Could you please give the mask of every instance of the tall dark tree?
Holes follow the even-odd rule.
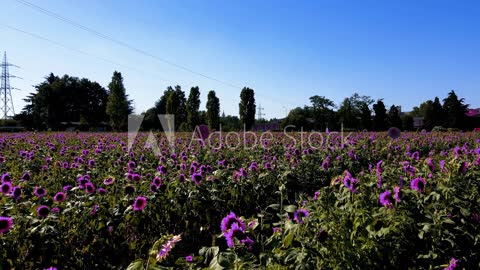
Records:
[[[438,126],[442,126],[444,123],[445,118],[445,114],[441,103],[438,97],[435,97],[434,101],[432,105],[433,116],[432,121],[432,125],[433,127]]]
[[[373,118],[373,122],[374,128],[375,130],[380,131],[386,130],[387,111],[386,110],[385,105],[381,99],[380,99],[373,105],[373,109],[375,114]]]
[[[112,76],[112,80],[108,86],[110,91],[108,100],[106,108],[106,112],[109,116],[111,125],[114,130],[125,130],[127,126],[127,120],[129,112],[129,102],[127,97],[125,88],[123,84],[123,79],[121,73],[117,71],[115,71]]]
[[[189,96],[186,105],[187,117],[187,121],[188,129],[193,130],[196,126],[200,124],[200,117],[199,113],[200,103],[200,94],[199,87],[197,86],[191,88]]]
[[[174,92],[174,90],[170,85],[164,92],[160,99],[156,101],[154,106],[156,114],[166,114],[167,112],[166,108],[167,104],[167,99],[170,94],[170,93]]]
[[[313,117],[315,121],[313,129],[324,130],[334,119],[334,114],[333,107],[335,106],[334,102],[327,98],[323,96],[316,95],[309,98],[312,105],[312,109]]]
[[[340,121],[343,125],[344,128],[352,129],[356,129],[358,126],[358,121],[357,117],[358,113],[352,103],[351,99],[347,98],[345,98],[341,104],[338,110],[337,114]]]
[[[253,125],[255,121],[255,117],[256,107],[255,103],[254,90],[247,87],[244,87],[241,92],[240,97],[241,100],[239,104],[239,110],[240,120],[243,125],[244,125],[246,130],[250,130],[250,129]]]
[[[419,110],[420,112],[420,116],[424,118],[424,124],[423,128],[427,130],[431,130],[434,126],[434,122],[436,117],[434,113],[433,107],[433,103],[435,103],[431,100],[428,100],[420,104]]]
[[[219,129],[220,103],[218,96],[217,98],[215,92],[216,91],[210,90],[207,97],[206,110],[207,108],[206,116],[206,120],[208,125],[210,129]]]
[[[387,116],[388,124],[392,127],[402,128],[402,121],[400,116],[400,112],[397,106],[393,105],[390,108]]]
[[[166,113],[175,115],[175,130],[181,129],[182,131],[184,128],[182,124],[186,121],[186,102],[185,93],[180,89],[182,88],[178,85],[173,89],[167,89],[168,95],[166,101]]]
[[[365,129],[370,130],[372,127],[372,118],[371,111],[368,104],[366,103],[362,103],[361,106],[360,111],[361,109],[360,115],[360,119],[361,129]]]
[[[459,129],[465,128],[465,124],[467,119],[465,113],[468,108],[468,104],[464,104],[464,99],[462,98],[459,99],[455,92],[451,90],[448,95],[443,101],[443,108],[445,112],[446,118],[446,122],[445,120],[446,127],[453,128],[461,128]]]

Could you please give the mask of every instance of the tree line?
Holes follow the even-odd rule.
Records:
[[[107,88],[103,87],[98,83],[85,78],[79,78],[66,75],[59,77],[52,73],[47,76],[43,82],[35,86],[35,92],[28,95],[24,100],[26,104],[21,113],[15,116],[15,120],[28,129],[41,130],[63,130],[73,124],[80,130],[85,130],[103,127],[117,131],[123,131],[127,129],[128,116],[134,109],[124,86],[122,74],[116,70]],[[356,93],[344,99],[338,106],[330,99],[317,95],[310,97],[310,104],[292,109],[281,123],[281,127],[296,126],[292,129],[315,130],[337,130],[341,127],[353,130],[371,130],[382,131],[394,126],[406,130],[414,130],[413,117],[423,117],[424,123],[423,128],[427,130],[449,128],[468,130],[480,126],[479,118],[470,118],[465,115],[469,105],[452,90],[441,102],[438,97],[423,102],[408,113],[401,112],[399,106],[391,105],[388,109],[382,99],[375,101],[369,96]],[[239,117],[220,114],[220,101],[213,89],[208,92],[205,110],[201,110],[200,91],[198,86],[191,87],[188,97],[179,85],[167,87],[151,108],[144,112],[144,120],[141,127],[144,130],[162,130],[157,114],[174,114],[176,131],[193,131],[196,125],[207,124],[211,130],[221,127],[225,131],[250,129],[254,126],[256,107],[254,90],[245,86],[240,92]]]
[[[126,131],[128,122],[128,115],[133,113],[133,101],[128,98],[121,73],[115,70],[111,81],[106,89],[96,82],[67,75],[60,77],[50,73],[43,82],[35,86],[35,92],[29,94],[24,100],[26,104],[21,113],[15,116],[15,120],[28,129],[39,130],[62,130],[73,125],[82,130],[95,129],[102,126],[118,131]],[[200,90],[198,86],[191,87],[188,97],[179,85],[175,86],[169,86],[155,103],[153,107],[144,112],[144,120],[141,127],[144,130],[163,130],[157,115],[162,114],[171,114],[175,116],[175,126],[177,131],[192,131],[198,125],[207,123],[210,129],[218,129],[221,125],[223,130],[239,130],[245,127],[248,131],[254,125],[256,108],[253,88],[244,87],[240,92],[239,117],[233,116],[220,115],[220,101],[213,89],[208,92],[205,110],[200,110]]]
[[[282,123],[282,128],[290,125],[296,127],[293,129],[314,130],[324,130],[328,128],[331,130],[337,130],[341,127],[352,130],[367,130],[384,131],[391,127],[396,127],[405,130],[415,130],[414,123],[414,117],[423,117],[423,127],[420,129],[433,130],[442,130],[447,128],[465,130],[470,130],[476,127],[480,126],[480,119],[466,116],[469,105],[465,103],[464,99],[458,97],[454,90],[451,90],[441,104],[439,97],[421,103],[418,107],[414,107],[411,112],[404,113],[400,111],[400,107],[395,105],[391,105],[388,110],[382,98],[375,102],[371,97],[355,93],[349,97],[344,99],[337,107],[333,101],[323,96],[317,95],[310,97],[310,104],[303,107],[298,107],[290,111]]]

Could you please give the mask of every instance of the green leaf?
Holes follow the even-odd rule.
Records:
[[[290,246],[294,238],[294,232],[291,232],[285,236],[282,241],[283,245],[287,248]]]
[[[288,206],[284,206],[284,210],[287,212],[292,213],[296,211],[297,209],[298,208],[294,205],[286,205]]]
[[[143,261],[140,259],[138,259],[136,260],[129,265],[126,270],[141,270],[145,269],[143,267]]]

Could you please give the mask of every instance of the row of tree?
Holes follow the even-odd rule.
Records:
[[[375,101],[370,96],[362,96],[356,93],[349,97],[344,99],[338,107],[329,99],[323,96],[314,95],[310,98],[311,106],[307,105],[293,109],[283,121],[282,126],[292,125],[299,129],[303,127],[304,130],[324,130],[328,128],[331,130],[338,130],[342,124],[344,128],[355,130],[373,130],[382,131],[392,127],[397,127],[406,130],[415,130],[413,123],[414,117],[423,117],[424,125],[422,129],[432,130],[434,127],[445,128],[455,128],[465,130],[469,130],[480,125],[480,119],[466,116],[469,105],[452,90],[448,94],[441,105],[438,97],[424,102],[418,107],[414,107],[412,111],[407,113],[402,113],[400,107],[393,105],[390,106],[388,111],[382,99]]]
[[[198,86],[192,87],[187,99],[184,91],[178,85],[174,87],[169,86],[163,93],[163,94],[153,107],[147,110],[141,127],[146,130],[161,130],[162,128],[159,120],[157,116],[165,114],[175,115],[175,127],[180,131],[193,131],[197,125],[203,124],[207,124],[210,129],[218,129],[221,125],[223,130],[240,130],[244,124],[247,130],[251,129],[255,120],[255,112],[256,108],[254,94],[254,90],[247,87],[242,88],[240,95],[239,112],[240,118],[233,116],[225,116],[224,112],[220,117],[220,101],[214,90],[208,91],[206,106],[206,110],[200,110],[200,90]]]
[[[121,74],[115,70],[107,90],[96,82],[66,75],[59,77],[51,73],[44,81],[35,87],[35,92],[30,94],[25,100],[27,104],[16,118],[24,127],[40,130],[60,130],[73,124],[82,129],[102,126],[116,130],[126,130],[128,115],[133,112],[132,101],[128,99]],[[423,117],[425,129],[430,130],[436,127],[456,128],[466,130],[480,125],[478,118],[470,118],[465,115],[469,105],[452,90],[441,104],[439,97],[425,101],[408,113],[401,113],[400,108],[392,104],[388,110],[381,98],[375,102],[371,97],[355,93],[342,101],[338,106],[331,100],[323,96],[315,95],[310,98],[310,105],[294,108],[282,122],[282,126],[293,125],[298,129],[311,130],[338,130],[342,124],[344,128],[355,130],[385,130],[393,126],[408,130],[414,130],[413,117]],[[220,101],[214,90],[208,92],[205,110],[201,110],[200,91],[199,86],[191,87],[188,97],[179,85],[173,87],[169,86],[151,108],[144,112],[143,130],[162,130],[157,114],[175,114],[175,126],[177,131],[192,131],[198,124],[207,124],[212,129],[217,129],[221,126],[224,131],[245,129],[250,130],[254,125],[256,108],[254,90],[244,86],[240,94],[239,117],[220,115]]]
[[[107,90],[97,83],[84,78],[80,79],[66,75],[59,77],[51,73],[44,81],[35,87],[35,92],[30,94],[24,101],[27,103],[20,114],[14,118],[27,128],[39,130],[61,130],[66,127],[75,126],[82,129],[104,126],[116,130],[126,130],[128,121],[128,115],[133,112],[132,101],[128,99],[122,76],[120,72],[115,71]],[[253,126],[255,119],[255,113],[256,107],[255,103],[254,90],[247,87],[242,88],[240,95],[239,112],[240,117],[220,115],[220,101],[213,90],[209,91],[206,104],[206,110],[200,110],[200,90],[198,86],[192,87],[187,99],[184,91],[178,85],[174,87],[168,86],[154,106],[146,111],[142,128],[147,129],[161,130],[161,125],[157,115],[164,114],[170,114],[175,115],[175,124],[176,130],[185,131],[191,131],[198,125],[206,123],[212,129],[218,129],[221,125],[223,130],[238,130],[245,126],[248,130]]]

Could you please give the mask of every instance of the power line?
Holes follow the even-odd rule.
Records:
[[[144,73],[149,72],[154,73],[161,79],[169,82],[173,84],[179,84],[179,83],[158,75],[158,72],[147,71],[139,69],[138,68],[122,64],[109,59],[83,51],[82,50],[70,47],[40,35],[34,33],[28,32],[18,28],[3,24],[0,24],[2,26],[8,29],[16,31],[35,38],[38,39],[48,42],[62,48],[73,51],[80,54],[95,58],[108,63],[118,66],[137,71],[137,72]]]
[[[241,87],[235,85],[215,78],[193,70],[184,66],[180,65],[159,57],[144,50],[138,48],[109,36],[76,22],[58,14],[50,11],[46,9],[27,1],[23,0],[15,0],[24,5],[34,9],[56,19],[60,20],[104,39],[112,42],[118,45],[129,49],[149,57],[177,68],[202,77],[209,79],[233,88],[240,89]]]

